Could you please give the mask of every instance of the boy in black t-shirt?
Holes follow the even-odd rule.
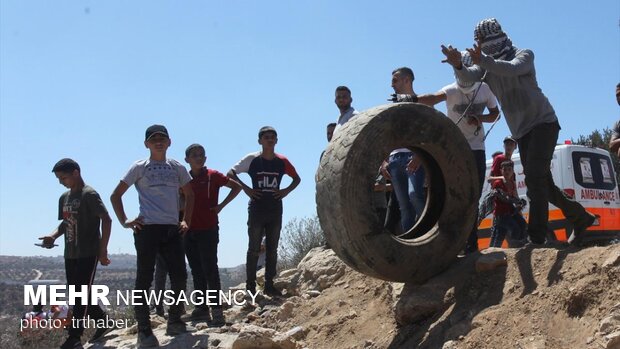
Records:
[[[255,293],[256,289],[256,267],[259,256],[263,231],[266,238],[266,250],[265,293],[271,296],[280,296],[281,292],[274,287],[273,280],[276,274],[277,251],[282,221],[282,199],[298,186],[301,180],[295,169],[286,157],[275,153],[275,146],[277,142],[277,132],[273,127],[265,126],[260,129],[258,135],[258,142],[262,147],[262,151],[248,154],[242,159],[228,172],[228,176],[241,184],[244,191],[250,198],[249,207],[248,232],[249,240],[246,263],[246,290]],[[252,189],[239,179],[237,173],[248,173],[252,181]],[[292,177],[292,183],[286,188],[280,189],[281,180],[284,174]]]
[[[78,163],[71,159],[66,158],[57,162],[52,170],[61,184],[71,190],[62,194],[59,201],[59,209],[58,218],[62,221],[51,235],[40,237],[43,247],[48,248],[54,247],[54,242],[60,235],[65,235],[65,247],[64,251],[67,285],[76,285],[76,290],[81,291],[82,285],[92,286],[98,262],[105,266],[111,263],[106,252],[111,230],[111,219],[98,193],[83,181]],[[106,319],[106,313],[97,305],[82,304],[79,296],[73,308],[73,319],[81,319],[87,315],[92,319]],[[69,329],[69,336],[61,348],[82,348],[81,339],[84,329],[78,322],[78,326]],[[98,340],[114,328],[98,328],[90,342]]]

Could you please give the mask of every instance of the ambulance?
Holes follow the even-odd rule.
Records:
[[[551,164],[551,171],[555,185],[577,201],[589,212],[598,216],[594,225],[588,228],[584,234],[583,241],[620,239],[620,202],[618,185],[609,152],[603,149],[571,144],[567,140],[567,144],[557,145],[554,152]],[[572,226],[557,207],[549,204],[549,226],[553,233],[549,232],[548,240],[566,241],[572,232]],[[519,153],[512,155],[517,184],[517,189],[519,197],[527,200],[525,179]],[[493,214],[483,219],[479,227],[479,248],[483,249],[489,247]],[[481,201],[490,190],[490,183],[485,181]],[[490,174],[492,160],[487,160],[486,177]],[[529,212],[529,202],[522,212],[527,221]],[[502,246],[507,247],[506,240]]]

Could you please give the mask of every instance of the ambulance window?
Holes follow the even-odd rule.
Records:
[[[606,183],[613,183],[611,174],[609,161],[606,160],[608,159],[600,159],[600,163],[603,176],[603,181]]]
[[[594,183],[591,166],[590,163],[590,158],[585,157],[581,157],[579,160],[580,165],[581,169],[582,179],[584,183]]]
[[[613,169],[609,157],[604,155],[588,152],[581,152],[577,151],[572,153],[573,165],[575,180],[581,187],[592,189],[613,190],[616,186],[615,179],[613,175]]]

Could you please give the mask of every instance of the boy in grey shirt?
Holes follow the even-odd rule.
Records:
[[[146,294],[151,286],[157,254],[161,255],[168,265],[172,290],[177,298],[179,293],[185,291],[187,274],[185,267],[185,258],[182,243],[182,236],[188,229],[192,215],[194,198],[190,183],[191,178],[183,165],[177,161],[166,157],[166,152],[171,143],[167,129],[161,125],[152,125],[146,131],[144,144],[150,150],[150,157],[134,163],[115,189],[111,197],[112,205],[121,225],[134,231],[134,238],[137,255],[137,269],[135,289],[141,290]],[[148,304],[134,306],[136,320],[138,324],[138,347],[155,347],[159,345],[151,329]],[[181,319],[183,309],[182,305],[177,302],[170,306],[166,334],[174,335],[186,332],[186,325]],[[134,184],[139,195],[140,214],[137,218],[128,219],[123,207],[122,196],[130,186]],[[181,188],[185,197],[184,216],[179,224],[179,188]]]

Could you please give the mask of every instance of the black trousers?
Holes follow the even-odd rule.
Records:
[[[88,300],[87,304],[82,304],[81,298],[76,298],[76,303],[73,307],[73,319],[81,319],[88,315],[92,319],[104,319],[106,314],[99,305],[89,305],[90,300],[91,288],[95,276],[98,259],[97,255],[96,256],[86,257],[74,259],[65,259],[65,267],[67,283],[68,286],[72,285],[75,286],[77,291],[81,291],[81,285],[88,285]],[[85,327],[81,321],[76,327],[69,328],[69,336],[80,338],[83,333]]]
[[[134,240],[137,256],[137,272],[136,276],[135,289],[143,291],[146,295],[152,285],[154,271],[158,252],[167,264],[170,278],[171,288],[176,298],[180,292],[184,292],[186,288],[187,273],[185,267],[185,257],[182,244],[182,239],[177,225],[146,225],[134,235]],[[151,328],[149,316],[149,306],[144,299],[141,305],[134,305],[135,315],[139,330],[145,330]],[[174,321],[179,319],[183,311],[183,305],[176,302],[169,307],[169,321]]]
[[[184,244],[185,252],[192,272],[194,286],[194,290],[200,290],[205,292],[205,303],[207,295],[206,291],[210,290],[219,292],[221,288],[217,254],[219,239],[219,228],[217,226],[209,230],[191,230],[186,233],[184,237]],[[208,309],[206,303],[196,307]],[[221,307],[221,304],[219,304],[213,307]]]
[[[248,248],[246,259],[246,277],[247,275],[246,285],[250,286],[255,285],[256,281],[257,264],[260,253],[261,242],[263,234],[265,235],[266,246],[265,277],[266,284],[272,283],[276,274],[277,252],[282,222],[282,210],[277,210],[264,212],[249,210],[248,229],[248,235],[249,239]]]

